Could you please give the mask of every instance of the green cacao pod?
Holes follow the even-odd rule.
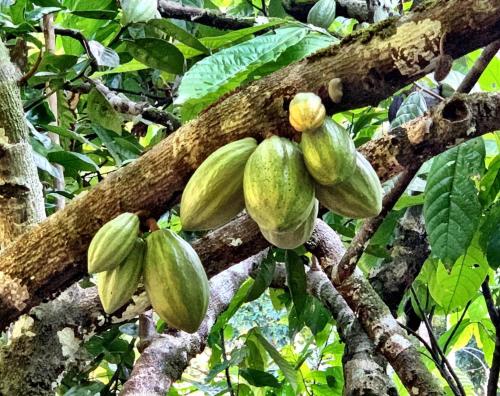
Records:
[[[309,133],[302,134],[300,143],[306,166],[309,172],[319,184],[330,186],[345,180],[353,174],[356,166],[356,151],[354,143],[347,130],[331,119],[327,118],[321,127]]]
[[[375,171],[369,162],[358,152],[355,170],[352,176],[343,182],[332,186],[316,186],[316,193],[318,198],[322,204],[333,212],[351,218],[361,218],[374,217],[380,213],[382,206],[382,199],[383,191],[378,177]]]
[[[315,222],[318,212],[319,205],[318,204],[318,200],[315,199],[315,203],[309,215],[304,222],[299,225],[296,229],[278,232],[265,230],[261,228],[260,230],[265,239],[277,247],[284,249],[294,249],[302,245],[310,238],[314,228]]]
[[[144,270],[144,282],[147,293],[154,309],[162,319],[166,321],[169,326],[192,333],[198,329],[205,316],[208,307],[209,297],[209,287],[208,280],[201,262],[197,254],[189,244],[172,231],[166,229],[152,232],[147,239],[147,249]]]
[[[256,140],[252,138],[246,138],[228,144],[218,149],[209,156],[194,173],[188,183],[182,195],[180,210],[180,216],[183,229],[194,231],[216,228],[226,223],[244,209],[243,182],[243,175],[246,162],[257,146]]]
[[[262,142],[250,157],[245,167],[244,180],[244,192],[246,208],[249,214],[262,228],[272,231],[283,231],[293,229],[299,226],[309,215],[314,204],[314,182],[308,173],[304,163],[302,153],[296,144],[287,139],[276,136],[272,136]]]
[[[111,270],[101,272],[97,274],[97,287],[99,296],[103,307],[106,313],[111,314],[128,302],[137,288],[142,272],[146,244],[142,239],[137,238],[132,250],[123,262],[115,268]]]
[[[289,121],[293,128],[300,132],[306,132],[311,131],[321,126],[325,119],[326,111],[324,106],[322,103],[321,98],[313,93],[308,92],[306,93],[299,93],[291,100],[289,107]]]
[[[88,272],[93,273],[110,270],[122,263],[131,251],[139,232],[139,218],[136,214],[130,213],[123,213],[102,226],[94,236],[88,248]]]

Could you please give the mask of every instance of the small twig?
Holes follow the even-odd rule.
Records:
[[[420,90],[437,99],[441,101],[445,100],[444,99],[443,97],[428,89],[420,84],[416,82],[412,83]]]
[[[456,91],[460,93],[469,93],[472,89],[479,79],[481,75],[488,65],[491,60],[493,59],[500,48],[500,40],[498,40],[493,42],[486,46],[481,54],[473,66],[469,71],[460,84]]]
[[[458,389],[457,395],[466,396],[465,391],[461,383],[452,366],[447,359],[446,356],[439,346],[438,342],[434,333],[432,326],[429,321],[422,308],[420,302],[416,293],[412,285],[410,289],[422,317],[431,341],[431,344],[435,349],[441,360],[440,364],[444,363],[449,373],[453,378]],[[450,376],[446,376],[448,383],[451,387],[452,383]]]
[[[404,192],[418,170],[417,166],[406,170],[400,175],[392,189],[388,192],[384,198],[381,211],[379,215],[366,221],[351,242],[350,246],[343,256],[338,266],[334,266],[331,277],[335,285],[340,284],[353,273],[359,260],[367,246],[370,239],[374,234],[382,223],[386,216],[392,209],[400,197]]]
[[[495,346],[487,386],[487,396],[493,396],[497,395],[497,386],[500,375],[500,309],[495,306],[490,288],[489,287],[489,277],[488,275],[482,285],[482,289],[489,315],[492,322],[495,327]]]
[[[40,49],[38,56],[32,68],[25,74],[19,79],[18,84],[20,86],[24,86],[31,77],[35,74],[38,69],[39,65],[40,65],[43,58],[43,53]]]
[[[224,363],[228,362],[226,354],[225,343],[224,334],[224,330],[223,328],[220,332],[221,346],[222,352],[222,356]],[[225,369],[225,374],[228,387],[231,396],[234,396],[234,392],[231,381],[229,369],[228,365]]]
[[[450,343],[464,318],[467,311],[472,301],[468,301],[458,321],[446,341],[443,348],[443,352],[446,353],[447,350]]]

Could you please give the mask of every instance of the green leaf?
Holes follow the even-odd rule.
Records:
[[[336,15],[336,0],[318,0],[310,10],[307,17],[307,22],[310,24],[327,29],[331,24],[334,20]]]
[[[198,39],[188,32],[180,27],[171,22],[166,19],[156,19],[149,22],[147,26],[153,26],[170,36],[190,47],[196,49],[205,54],[209,54],[210,50],[204,45]]]
[[[148,37],[150,38],[140,38],[133,41],[127,41],[127,49],[133,57],[146,65],[152,68],[176,74],[182,74],[184,67],[184,57],[180,51],[172,44],[162,39]]]
[[[71,11],[71,14],[81,17],[85,18],[94,19],[99,19],[109,21],[114,19],[117,14],[117,11],[111,10],[73,10],[75,11]]]
[[[158,18],[160,16],[157,9],[157,0],[121,0],[120,3],[123,11],[122,22],[123,25],[126,25],[130,23],[141,22],[146,22],[152,19]]]
[[[298,387],[298,378],[296,370],[293,367],[288,361],[284,359],[282,355],[263,337],[258,328],[254,328],[249,332],[249,336],[251,336],[261,344],[273,360],[276,363],[283,373],[283,374],[290,384],[294,391],[296,391]]]
[[[493,232],[490,236],[487,247],[486,253],[488,262],[491,268],[495,270],[500,267],[500,224],[497,224],[497,227],[493,231]]]
[[[93,88],[90,92],[87,99],[87,109],[88,115],[91,121],[117,133],[121,133],[122,129],[122,121],[120,115],[118,114],[107,100],[97,89]]]
[[[83,144],[89,144],[92,148],[96,149],[98,147],[83,136],[69,129],[53,125],[47,124],[49,125],[43,124],[38,124],[36,125],[45,130],[56,134],[63,137],[76,140]]]
[[[486,173],[482,178],[480,184],[479,191],[479,199],[482,205],[486,206],[493,202],[500,190],[500,155],[496,155],[494,159],[490,163],[488,169]]]
[[[391,123],[391,128],[393,129],[415,118],[424,114],[427,110],[427,105],[423,96],[420,92],[417,91],[410,94],[404,101],[398,110],[395,118]]]
[[[223,50],[196,63],[184,76],[178,90],[179,95],[175,101],[176,105],[182,106],[181,112],[185,121],[192,118],[200,111],[215,101],[224,94],[238,87],[252,71],[266,63],[276,60],[281,53],[301,40],[307,33],[307,29],[294,27],[278,29],[274,34],[267,34]]]
[[[456,261],[458,257],[464,253],[473,237],[479,223],[481,212],[481,207],[475,186],[471,178],[472,172],[478,172],[484,162],[484,144],[482,139],[475,139],[451,149],[435,158],[428,177],[425,193],[424,212],[425,224],[433,254],[442,260],[447,266]]]
[[[308,295],[307,292],[307,283],[304,264],[300,256],[292,251],[287,251],[286,256],[286,263],[287,281],[298,318],[302,318],[306,305]]]
[[[448,313],[465,306],[468,301],[474,298],[486,276],[489,269],[488,264],[483,253],[476,244],[470,246],[465,255],[459,257],[452,267],[450,273],[440,261],[429,283],[429,290],[434,300]]]
[[[280,387],[280,382],[273,375],[263,371],[247,368],[249,369],[240,369],[239,373],[250,385],[258,387],[263,387],[268,386],[276,388]]]
[[[134,59],[129,62],[118,66],[112,69],[111,69],[104,71],[97,72],[92,75],[92,77],[100,77],[104,75],[110,74],[125,73],[132,72],[140,70],[143,70],[148,68],[149,67],[145,65],[137,60]]]
[[[48,153],[47,158],[50,162],[60,164],[64,167],[66,171],[74,173],[80,171],[98,171],[99,169],[96,163],[87,156],[83,154],[74,152],[60,151],[56,151]]]
[[[268,288],[272,281],[274,275],[275,269],[275,261],[273,257],[272,250],[269,250],[268,256],[264,259],[260,265],[258,273],[251,288],[250,289],[246,297],[246,302],[252,301],[260,297],[263,292]]]

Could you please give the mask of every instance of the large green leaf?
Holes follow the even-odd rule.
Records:
[[[266,372],[254,369],[249,368],[247,369],[240,369],[239,373],[250,385],[258,387],[263,387],[268,386],[278,388],[280,385],[279,381],[273,375]]]
[[[467,251],[465,255],[459,257],[453,265],[449,273],[442,262],[438,262],[435,267],[435,271],[431,277],[429,284],[429,291],[436,302],[448,313],[460,308],[464,307],[466,303],[474,298],[486,276],[488,273],[489,267],[483,253],[476,244],[472,244]]]
[[[306,303],[308,295],[307,292],[307,284],[304,264],[300,256],[292,251],[287,251],[286,256],[286,260],[287,284],[289,288],[298,318],[302,318],[302,315],[306,307]]]
[[[490,236],[487,247],[486,253],[488,262],[491,268],[495,270],[500,267],[500,224],[497,225]]]
[[[163,32],[188,46],[197,50],[205,54],[209,54],[210,50],[204,45],[198,39],[188,32],[175,24],[165,19],[156,19],[149,22],[148,21],[148,25],[155,27]]]
[[[398,110],[394,119],[391,123],[391,128],[395,128],[415,118],[424,114],[427,110],[427,105],[423,96],[420,92],[417,91],[410,94],[403,102]]]
[[[248,293],[246,297],[246,302],[249,302],[259,298],[262,293],[268,288],[272,281],[274,275],[275,269],[275,261],[273,257],[272,251],[270,250],[266,258],[262,262],[259,267],[259,271],[251,288]]]
[[[120,116],[114,109],[104,96],[96,89],[92,89],[89,94],[87,100],[87,109],[88,115],[91,121],[96,123],[107,129],[109,129],[117,133],[121,133],[122,128],[121,127],[122,121]]]
[[[79,171],[98,171],[98,165],[87,156],[83,154],[74,152],[62,151],[56,151],[48,153],[47,158],[51,162],[61,164],[65,169],[66,172],[70,172],[74,174]]]
[[[480,185],[479,199],[483,206],[487,205],[494,201],[496,197],[500,190],[500,155],[498,155],[489,163],[488,169],[486,173],[481,180]]]
[[[146,65],[153,68],[176,74],[182,73],[184,68],[184,57],[176,46],[163,39],[149,37],[147,38],[140,38],[127,42],[127,49],[133,57]]]
[[[274,61],[284,51],[289,47],[299,42],[308,33],[306,28],[291,27],[287,28],[277,29],[275,33],[264,35],[226,49],[204,59],[193,66],[184,76],[179,87],[178,96],[174,104],[182,106],[181,111],[184,120],[192,118],[200,111],[218,99],[224,94],[238,87],[252,71],[266,63]]]
[[[292,365],[277,351],[275,347],[266,340],[257,328],[251,330],[249,337],[251,336],[261,344],[273,360],[281,370],[283,374],[290,384],[294,391],[296,391],[298,387],[298,376],[296,371]]]
[[[126,25],[130,23],[141,22],[146,22],[151,19],[158,18],[159,14],[157,8],[157,0],[121,0],[120,3],[123,11],[122,22],[123,25]]]
[[[425,223],[433,254],[442,260],[448,266],[455,262],[457,258],[465,252],[478,226],[481,213],[481,205],[478,198],[478,193],[471,178],[473,173],[479,173],[484,161],[484,144],[482,139],[475,139],[449,150],[434,159],[428,178],[425,192],[424,213]]]

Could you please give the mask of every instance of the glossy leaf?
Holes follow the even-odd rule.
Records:
[[[181,52],[172,44],[163,39],[153,38],[142,38],[127,42],[127,49],[133,57],[142,63],[150,67],[171,73],[178,74],[182,73],[184,66],[184,58]]]
[[[123,25],[126,25],[130,23],[141,22],[146,22],[151,19],[158,18],[159,14],[157,8],[157,0],[121,0],[120,3],[123,11],[122,22]]]
[[[415,118],[424,114],[427,110],[427,105],[424,96],[419,92],[417,91],[410,94],[403,102],[397,111],[395,119],[391,123],[391,128],[395,128]]]
[[[121,128],[122,121],[120,116],[114,109],[104,96],[96,89],[92,89],[88,95],[87,104],[87,109],[88,115],[91,121],[96,123],[107,129],[109,129],[117,133],[121,133],[122,127]]]
[[[264,293],[271,283],[275,272],[275,261],[272,254],[272,252],[270,249],[268,256],[261,263],[253,284],[248,293],[246,297],[246,302],[252,301],[260,297],[262,293]]]

